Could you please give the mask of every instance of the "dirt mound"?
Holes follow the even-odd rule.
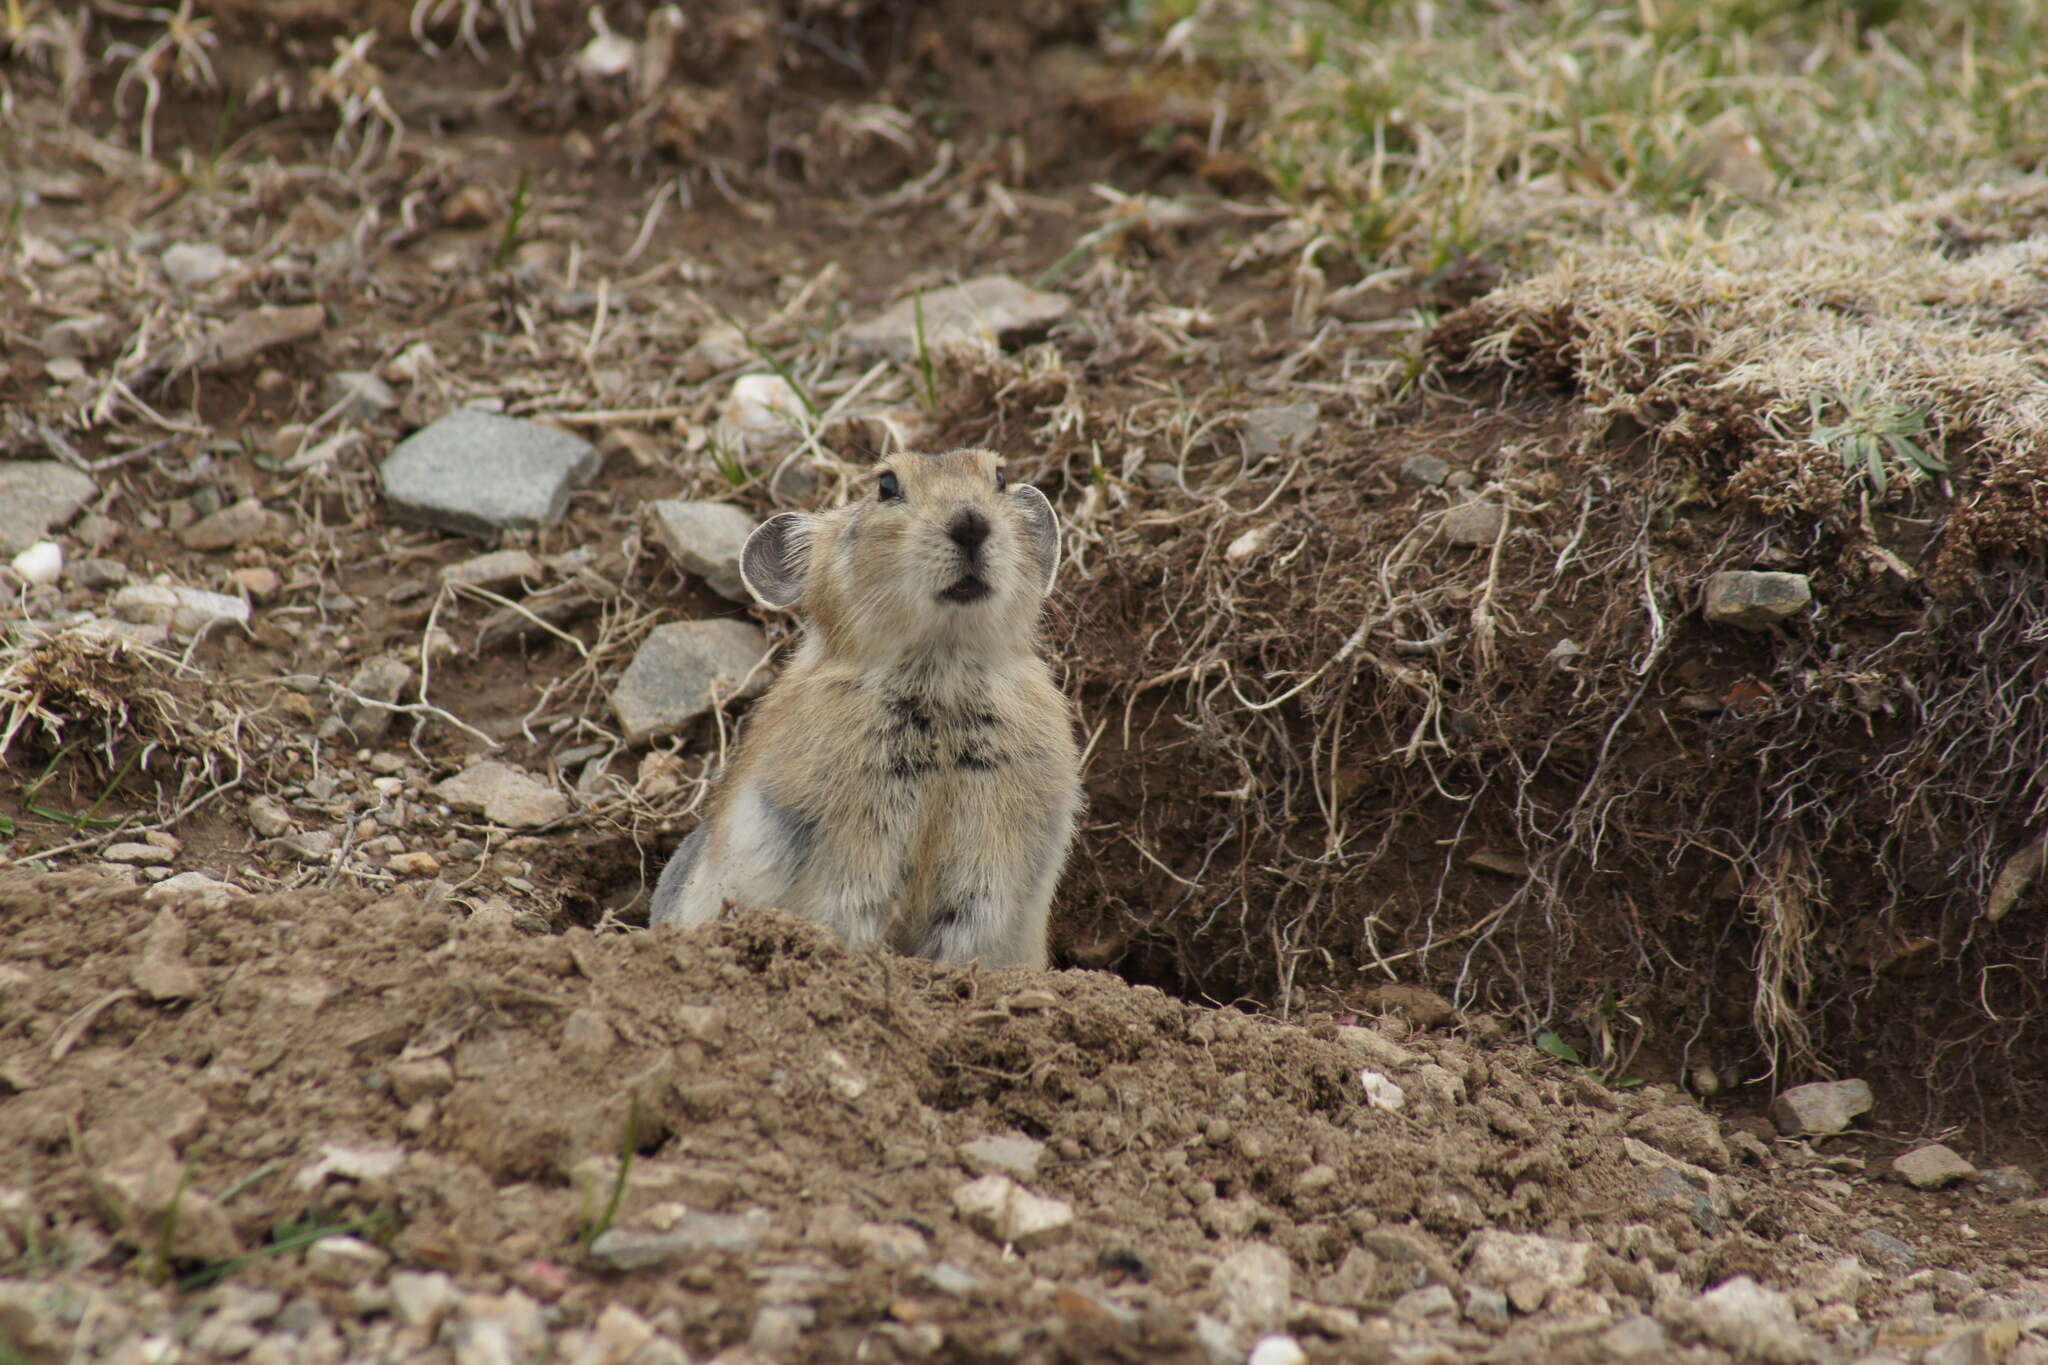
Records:
[[[1511,1339],[1567,1337],[1739,1269],[1789,1285],[1833,1257],[1855,1228],[1772,1194],[1758,1143],[1729,1145],[1691,1102],[1661,1092],[1616,1094],[1532,1051],[1403,1026],[1295,1025],[1189,1006],[1101,973],[982,973],[845,950],[810,926],[767,914],[688,933],[522,935],[502,913],[469,914],[439,896],[148,894],[80,875],[1,880],[0,1145],[11,1251],[98,1281],[139,1274],[311,1296],[341,1314],[347,1298],[301,1258],[309,1230],[346,1229],[482,1293],[515,1285],[560,1301],[564,1323],[588,1323],[607,1300],[674,1317],[687,1350],[708,1353],[749,1338],[764,1308],[801,1302],[815,1315],[795,1360],[845,1360],[886,1326],[931,1328],[959,1358],[1198,1358],[1199,1313],[1264,1331],[1291,1321],[1344,1359],[1407,1334],[1383,1312],[1416,1285],[1486,1286],[1477,1248],[1504,1231],[1578,1244],[1558,1282],[1524,1289]],[[1071,1208],[1071,1225],[1009,1250],[956,1204],[961,1187],[990,1169]],[[1249,1245],[1281,1252],[1283,1296],[1261,1322],[1237,1322],[1219,1265]],[[693,1228],[725,1250],[685,1239],[626,1271],[624,1251]],[[943,1262],[976,1286],[953,1298],[918,1273]],[[1966,1243],[1933,1236],[1920,1254],[1969,1266]],[[1375,1103],[1362,1070],[1400,1087],[1399,1109]],[[1009,1134],[1011,1151],[962,1147]]]

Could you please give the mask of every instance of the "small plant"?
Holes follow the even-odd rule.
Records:
[[[785,382],[803,407],[810,423],[816,424],[823,415],[822,410],[792,372],[734,316],[720,311],[720,319],[737,331],[744,342],[771,371]]]
[[[630,1096],[621,1140],[618,1166],[605,1207],[597,1217],[587,1224],[582,1240],[586,1249],[612,1225],[620,1208],[638,1147],[639,1109],[638,1094]]]
[[[1851,483],[1865,479],[1881,498],[1889,490],[1889,463],[1892,458],[1918,478],[1930,478],[1948,471],[1947,465],[1931,448],[1938,433],[1931,433],[1925,411],[1879,397],[1870,384],[1860,384],[1846,397],[1836,390],[1829,399],[1818,393],[1810,397],[1811,440],[1841,457],[1844,477]],[[1830,405],[1844,410],[1843,421],[1827,426],[1821,419]]]
[[[172,1260],[183,1199],[190,1185],[196,1162],[193,1158],[188,1158],[180,1173],[179,1181],[165,1210],[156,1240],[153,1256],[146,1273],[151,1283],[162,1284],[170,1278],[172,1271]]]
[[[745,487],[753,478],[744,463],[739,449],[714,438],[710,444],[710,455],[714,468],[727,485],[735,490]]]
[[[522,242],[521,230],[529,205],[529,181],[527,172],[522,168],[515,186],[508,208],[505,223],[492,258],[492,270],[499,271],[505,269]]]

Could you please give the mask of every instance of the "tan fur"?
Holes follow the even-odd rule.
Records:
[[[1037,623],[1058,553],[1051,508],[1034,488],[997,489],[1000,461],[991,452],[970,450],[941,455],[899,454],[876,475],[894,474],[902,496],[885,502],[875,493],[819,517],[784,514],[757,530],[742,560],[751,590],[774,605],[796,605],[806,619],[803,640],[785,672],[753,710],[700,828],[672,859],[654,895],[653,922],[694,924],[717,916],[728,900],[776,906],[827,924],[854,947],[876,943],[939,960],[1044,967],[1049,906],[1080,803],[1072,711],[1038,652]],[[979,517],[986,539],[966,544]]]

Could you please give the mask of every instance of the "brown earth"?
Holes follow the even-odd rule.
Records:
[[[1195,1314],[1223,1312],[1213,1268],[1247,1242],[1285,1252],[1297,1302],[1282,1315],[1317,1357],[1366,1360],[1424,1340],[1455,1352],[1566,1358],[1638,1308],[1696,1339],[1668,1302],[1741,1272],[1798,1293],[1823,1336],[1841,1323],[1815,1276],[1870,1226],[1905,1236],[1920,1259],[1854,1290],[1854,1331],[1982,1308],[2044,1268],[2041,1207],[1892,1186],[1888,1159],[1927,1136],[2042,1172],[2038,916],[1963,927],[1920,904],[1844,919],[1798,1001],[1815,1041],[1787,1050],[1758,1017],[1756,892],[1670,833],[1700,819],[1698,776],[1748,783],[1796,649],[1673,623],[1673,672],[1623,737],[1653,851],[1569,881],[1573,913],[1531,912],[1515,879],[1554,875],[1520,815],[1571,810],[1611,721],[1582,679],[1627,677],[1644,629],[1611,609],[1637,518],[1686,478],[1641,431],[1591,429],[1568,390],[1464,380],[1390,404],[1359,372],[1401,350],[1383,325],[1417,307],[1455,308],[1493,283],[1485,262],[1344,299],[1324,334],[1294,325],[1304,275],[1255,174],[1207,142],[1209,101],[1248,117],[1250,96],[1206,71],[1134,75],[1088,5],[1029,5],[1003,17],[879,4],[708,7],[669,94],[652,104],[572,70],[582,7],[545,6],[524,55],[428,56],[408,38],[409,5],[377,6],[379,86],[408,133],[393,151],[313,94],[353,11],[214,4],[223,94],[166,81],[152,161],[133,155],[139,98],[97,70],[66,100],[58,71],[20,62],[16,229],[48,248],[0,284],[5,455],[71,458],[101,487],[66,552],[119,558],[133,576],[232,591],[234,570],[275,570],[248,635],[218,633],[172,661],[111,649],[42,657],[45,709],[5,749],[11,876],[0,925],[0,1194],[11,1200],[0,1262],[125,1293],[157,1275],[275,1287],[374,1332],[379,1318],[284,1254],[297,1229],[344,1224],[478,1294],[518,1287],[585,1327],[608,1301],[628,1302],[694,1355],[738,1347],[777,1304],[818,1315],[789,1358],[1201,1358]],[[658,621],[735,613],[645,538],[647,499],[729,493],[701,443],[732,367],[703,367],[691,343],[727,314],[829,396],[861,369],[835,352],[838,328],[915,288],[998,269],[1027,280],[1058,266],[1078,319],[1025,356],[941,362],[929,406],[904,385],[891,415],[929,445],[990,444],[1055,497],[1071,537],[1050,636],[1088,720],[1090,820],[1059,905],[1058,960],[1075,969],[1032,980],[838,952],[796,926],[755,919],[693,937],[632,932],[645,882],[683,832],[726,723],[635,753],[611,734],[606,690]],[[372,472],[396,438],[480,396],[601,439],[607,464],[558,525],[530,538],[557,637],[438,590],[436,571],[486,548],[386,520]],[[1510,502],[1541,536],[1399,562],[1425,603],[1295,700],[1246,711],[1331,661],[1376,602],[1369,584],[1445,499],[1399,476],[1408,455],[1432,454]],[[1503,1333],[1387,1315],[1418,1284],[1465,1285],[1473,1235],[1489,1227],[1595,1244],[1591,1273]],[[631,1112],[636,1159],[620,1221],[659,1222],[659,1205],[771,1215],[759,1249],[620,1274],[581,1249]],[[962,1141],[1014,1129],[1048,1145],[1033,1191],[1073,1203],[1074,1231],[1042,1249],[1007,1254],[954,1214]],[[485,752],[576,793],[567,819],[523,834],[436,807],[430,785]],[[147,827],[175,836],[176,865],[259,893],[214,907],[40,875],[96,856]],[[1875,1126],[1822,1146],[1778,1141],[1760,1116],[1779,1083],[1834,1071],[1877,1083]],[[350,708],[327,687],[386,653],[421,662],[428,629],[449,632],[426,702],[384,734],[318,729]],[[151,359],[210,321],[306,300],[323,306],[319,332],[219,374]],[[385,369],[422,342],[432,351],[328,467],[296,470],[335,370]],[[123,1164],[219,1203],[213,1242],[160,1256],[150,1223],[101,1186]],[[94,310],[117,320],[92,361],[133,395],[54,379],[38,339],[49,322]],[[1342,1035],[1385,982],[1422,983],[1457,1001],[1450,1030]],[[1655,557],[1693,593],[1715,547],[1759,534],[1736,507],[1684,515]],[[1725,1212],[1663,1202],[1622,1130],[1723,1173]],[[1295,473],[1244,453],[1247,412],[1307,400],[1322,409]],[[156,257],[203,240],[263,267],[195,300],[164,287]],[[246,496],[285,518],[228,552],[189,548],[182,527]],[[339,846],[314,858],[254,832],[246,803],[260,793]],[[1497,603],[1499,639],[1438,658],[1394,648]],[[134,972],[151,934],[184,939],[185,987],[151,1001]],[[403,1151],[388,1174],[298,1182],[329,1145]],[[1617,567],[1537,589],[1575,526]],[[28,591],[25,617],[99,610],[102,590]],[[1356,1072],[1374,1063],[1409,1091],[1399,1115],[1370,1107]],[[824,433],[857,460],[889,440],[868,414]],[[379,837],[436,858],[424,889],[387,867]],[[1195,206],[1189,220],[1107,202],[1097,186]],[[981,1280],[956,1299],[920,1276],[942,1260]],[[1583,1068],[1515,1043],[1543,1031],[1577,1047]],[[756,514],[792,499],[760,480],[738,496]],[[1588,649],[1583,674],[1546,665],[1564,639]],[[108,11],[103,33],[146,40],[156,29]],[[1900,605],[1870,587],[1860,631]],[[613,25],[641,34],[646,7],[619,5]]]

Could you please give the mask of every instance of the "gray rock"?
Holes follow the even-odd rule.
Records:
[[[1667,1168],[1654,1172],[1643,1197],[1652,1204],[1675,1207],[1686,1215],[1703,1234],[1710,1237],[1718,1236],[1721,1229],[1721,1220],[1708,1193],[1694,1184],[1676,1169]]]
[[[351,678],[347,687],[362,702],[346,699],[340,713],[342,721],[360,743],[372,744],[382,739],[397,718],[398,713],[376,703],[397,703],[415,681],[414,669],[403,660],[392,656],[383,656],[365,663]]]
[[[617,1269],[630,1270],[662,1264],[684,1255],[711,1253],[745,1254],[758,1248],[772,1221],[765,1209],[753,1209],[737,1215],[690,1212],[666,1231],[613,1227],[591,1242],[590,1253]]]
[[[394,1314],[402,1324],[432,1333],[438,1326],[443,1316],[453,1308],[459,1296],[450,1277],[442,1272],[397,1271],[390,1277],[389,1286]]]
[[[1295,453],[1316,435],[1320,421],[1320,407],[1314,403],[1298,403],[1264,408],[1246,412],[1240,422],[1247,453],[1255,458]]]
[[[985,1137],[961,1144],[958,1150],[964,1164],[977,1175],[996,1173],[1020,1179],[1029,1179],[1034,1176],[1045,1146],[1020,1134],[1011,1133]]]
[[[68,563],[64,572],[64,580],[67,585],[93,591],[103,591],[126,583],[130,575],[127,566],[120,561],[109,558],[85,558]]]
[[[1505,1330],[1512,1320],[1506,1295],[1497,1288],[1473,1285],[1466,1288],[1465,1315],[1475,1325],[1493,1331]]]
[[[751,516],[732,504],[700,501],[662,500],[649,506],[656,535],[683,570],[703,578],[716,592],[730,600],[745,603],[751,600],[740,573],[740,556],[746,540],[757,524]]]
[[[92,358],[102,353],[115,334],[116,322],[110,315],[96,313],[87,313],[58,320],[45,328],[40,337],[40,347],[47,357]]]
[[[1502,1289],[1513,1307],[1524,1313],[1534,1313],[1552,1293],[1581,1285],[1586,1277],[1592,1245],[1490,1228],[1475,1234],[1465,1272],[1468,1282]]]
[[[1777,1362],[1805,1362],[1817,1355],[1817,1342],[1799,1327],[1792,1303],[1786,1295],[1760,1285],[1748,1276],[1736,1276],[1677,1309],[1678,1315],[1702,1337],[1741,1356]]]
[[[338,846],[338,838],[332,831],[319,830],[292,834],[280,840],[282,847],[295,858],[311,865],[324,865],[331,861]]]
[[[991,275],[903,299],[878,316],[849,329],[847,343],[857,352],[883,354],[900,361],[913,361],[917,355],[917,317],[921,298],[923,340],[929,351],[985,341],[1007,348],[1040,339],[1072,309],[1065,296],[1032,290],[1008,276]]]
[[[1604,1359],[1622,1360],[1664,1358],[1669,1350],[1666,1333],[1660,1324],[1650,1317],[1639,1315],[1620,1322],[1604,1331],[1596,1340]]]
[[[1682,1102],[1663,1106],[1640,1115],[1628,1123],[1627,1131],[1648,1144],[1672,1156],[1713,1171],[1726,1172],[1732,1164],[1729,1151],[1712,1116],[1696,1105]]]
[[[283,534],[288,524],[283,515],[267,510],[256,498],[247,498],[206,515],[178,533],[180,542],[188,549],[211,552],[228,549],[252,542],[277,538]]]
[[[1430,486],[1443,486],[1451,471],[1450,466],[1444,461],[1436,457],[1418,453],[1405,457],[1399,468],[1400,477],[1407,482]]]
[[[293,829],[293,822],[287,809],[274,796],[260,795],[251,799],[247,808],[247,815],[252,830],[261,838],[269,839],[282,837]]]
[[[1442,529],[1446,540],[1452,545],[1475,548],[1491,548],[1498,537],[1506,515],[1504,508],[1498,503],[1486,501],[1472,501],[1450,508],[1442,516]]]
[[[1892,1162],[1893,1173],[1905,1183],[1917,1189],[1930,1190],[1973,1179],[1978,1174],[1975,1167],[1944,1144],[1933,1143],[1903,1154]]]
[[[362,1284],[387,1266],[391,1256],[373,1244],[352,1236],[327,1236],[315,1241],[307,1248],[305,1262],[308,1273],[317,1279],[346,1287]]]
[[[338,371],[328,375],[322,384],[321,402],[324,409],[339,409],[339,419],[346,424],[361,424],[398,408],[399,397],[389,384],[376,374],[368,371]]]
[[[767,1305],[758,1310],[749,1339],[751,1349],[771,1359],[783,1358],[793,1353],[800,1344],[804,1333],[816,1320],[816,1310],[802,1304]]]
[[[535,556],[524,549],[513,548],[489,552],[442,568],[439,575],[444,582],[496,590],[523,582],[540,580],[544,574],[543,566]]]
[[[949,1262],[939,1262],[924,1270],[920,1277],[925,1283],[938,1292],[955,1297],[965,1297],[980,1288],[982,1281],[969,1272]]]
[[[145,843],[135,842],[123,842],[110,845],[102,851],[101,856],[106,861],[125,864],[139,864],[157,865],[173,862],[174,854],[168,849]]]
[[[0,461],[0,555],[10,556],[42,539],[51,528],[64,526],[98,491],[90,476],[55,461]]]
[[[180,243],[166,249],[159,260],[166,276],[178,288],[189,291],[199,289],[221,277],[235,266],[234,259],[213,243]]]
[[[1406,1292],[1397,1298],[1387,1309],[1390,1316],[1401,1321],[1420,1322],[1439,1317],[1454,1317],[1458,1311],[1456,1297],[1449,1287],[1442,1285],[1431,1285]]]
[[[456,807],[481,812],[488,822],[512,828],[531,828],[547,824],[568,814],[568,801],[565,795],[515,767],[495,760],[486,760],[438,784],[433,790],[438,798]]]
[[[1788,1136],[1805,1134],[1828,1135],[1843,1132],[1857,1116],[1872,1109],[1874,1101],[1870,1086],[1860,1079],[1811,1083],[1786,1089],[1773,1102],[1769,1112],[1779,1132]]]
[[[987,1237],[1003,1245],[1027,1249],[1056,1240],[1067,1232],[1074,1220],[1072,1206],[1064,1201],[1037,1196],[1003,1175],[991,1174],[953,1189],[951,1202],[962,1221]]]
[[[144,900],[151,902],[181,901],[209,909],[223,909],[244,894],[239,888],[194,871],[187,871],[169,877],[144,892]]]
[[[1293,1263],[1285,1253],[1269,1244],[1255,1243],[1241,1248],[1219,1262],[1211,1275],[1211,1289],[1218,1295],[1222,1317],[1238,1332],[1251,1337],[1278,1329],[1284,1323],[1292,1294]]]
[[[650,633],[614,689],[610,700],[627,742],[635,744],[679,730],[711,709],[715,702],[757,695],[767,687],[769,670],[753,671],[769,648],[765,633],[749,623],[724,618],[667,624]]]
[[[182,586],[138,584],[121,588],[110,600],[111,611],[122,620],[144,625],[162,625],[180,636],[198,636],[217,625],[230,624],[247,626],[251,618],[251,605],[244,599]]]
[[[1895,1271],[1911,1271],[1917,1262],[1917,1255],[1909,1244],[1882,1229],[1870,1228],[1858,1233],[1851,1241],[1852,1249]]]
[[[1979,1187],[1988,1195],[2002,1202],[2010,1202],[2031,1198],[2040,1188],[2033,1176],[2023,1168],[2016,1166],[1988,1168],[1980,1173]]]
[[[1731,570],[1717,573],[1708,580],[1703,611],[1709,622],[1760,631],[1803,612],[1813,600],[1808,576],[1794,573]]]
[[[544,426],[464,408],[446,416],[401,442],[380,468],[381,487],[396,519],[477,536],[490,536],[507,529],[532,529],[552,525],[564,513],[571,489],[591,477],[601,464],[596,448],[579,437]]]

